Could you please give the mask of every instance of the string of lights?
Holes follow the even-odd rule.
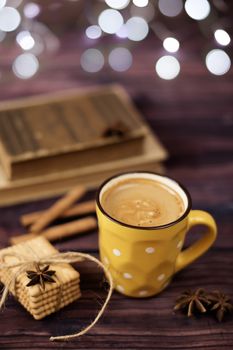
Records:
[[[231,42],[231,38],[223,21],[218,21],[218,12],[224,12],[227,17],[227,6],[224,0],[213,0],[211,3],[207,0],[104,0],[90,1],[88,5],[94,7],[96,3],[101,3],[100,10],[95,11],[95,15],[91,22],[87,15],[85,28],[83,28],[84,34],[90,43],[90,47],[85,49],[80,58],[80,65],[83,70],[89,73],[96,73],[103,69],[107,63],[114,71],[123,72],[129,69],[133,63],[132,45],[140,45],[140,42],[146,39],[150,33],[160,40],[164,53],[153,62],[151,66],[155,68],[155,72],[161,79],[170,80],[175,78],[183,71],[177,53],[184,49],[182,41],[169,31],[163,23],[163,18],[179,21],[179,16],[184,13],[200,26],[211,18],[215,18],[210,27],[211,34],[215,44],[205,55],[204,63],[208,71],[215,75],[225,75],[231,67],[231,58],[225,49]],[[19,46],[22,52],[12,61],[12,71],[18,78],[25,79],[33,77],[38,71],[40,67],[40,54],[46,50],[53,52],[59,47],[59,39],[38,17],[43,9],[40,2],[30,2],[22,0],[0,0],[0,42],[4,43],[9,33],[13,33],[14,43]],[[122,40],[107,52],[101,49],[102,41],[105,36],[114,36]],[[83,0],[68,0],[72,2]]]

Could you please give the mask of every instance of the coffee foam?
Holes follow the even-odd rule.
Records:
[[[163,205],[163,200],[158,198],[158,200],[147,192],[147,196],[145,197],[142,191],[138,198],[136,192],[134,197],[134,189],[130,191],[130,187],[125,189],[122,191],[127,191],[130,196],[130,200],[125,199],[122,205],[119,201],[116,206],[108,207],[107,212],[114,218],[118,219],[118,220],[132,225],[143,226],[156,226],[168,223],[166,206]],[[169,192],[172,197],[171,206],[173,205],[177,206],[177,212],[175,217],[170,218],[170,222],[174,221],[180,217],[188,207],[188,199],[186,194],[177,182],[169,178],[155,174],[147,173],[138,173],[124,174],[114,178],[105,184],[100,192],[100,201],[102,204],[103,195],[112,192],[114,188],[121,188],[122,185],[125,186],[136,183],[132,180],[142,180],[142,185],[144,180],[150,180],[149,182],[145,182],[146,187],[151,182],[156,184],[158,190],[161,190],[160,197],[167,196],[169,197]],[[175,200],[177,204],[174,204]]]

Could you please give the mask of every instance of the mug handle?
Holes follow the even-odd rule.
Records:
[[[184,268],[207,251],[210,246],[212,245],[216,238],[217,233],[217,229],[215,221],[212,216],[208,213],[204,211],[200,210],[191,210],[188,217],[188,230],[194,226],[199,225],[203,225],[207,227],[207,230],[202,237],[189,247],[183,251],[180,252],[178,256],[176,261],[175,272],[177,272]]]

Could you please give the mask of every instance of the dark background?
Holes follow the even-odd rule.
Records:
[[[51,20],[47,12],[44,18],[60,37],[61,44],[59,52],[41,57],[41,69],[35,77],[27,81],[19,80],[11,74],[11,63],[18,49],[10,44],[0,46],[0,69],[5,74],[0,83],[0,100],[70,88],[117,82],[121,83],[127,90],[143,115],[168,150],[170,156],[166,164],[166,174],[175,178],[186,186],[190,192],[193,200],[193,208],[207,210],[215,217],[218,227],[218,237],[213,247],[197,261],[175,276],[173,282],[162,294],[150,299],[141,300],[129,299],[117,293],[114,294],[105,314],[99,322],[87,335],[68,343],[49,343],[48,338],[51,334],[55,335],[75,332],[87,325],[94,317],[106,294],[102,285],[102,275],[94,266],[87,264],[78,267],[82,274],[83,298],[63,310],[40,321],[34,321],[11,296],[0,315],[0,349],[78,349],[212,349],[231,349],[233,345],[233,319],[229,318],[221,324],[214,319],[206,316],[190,319],[179,313],[175,315],[173,308],[176,297],[185,289],[202,287],[208,290],[218,289],[233,297],[233,238],[232,234],[233,200],[233,136],[233,68],[225,76],[215,76],[209,73],[204,64],[204,56],[213,43],[207,35],[203,35],[196,22],[183,14],[175,19],[164,19],[179,37],[181,42],[181,48],[177,56],[181,63],[181,74],[172,81],[161,80],[154,71],[155,62],[164,52],[160,41],[151,32],[147,39],[131,47],[134,59],[133,65],[127,72],[117,73],[106,66],[101,72],[92,74],[83,72],[79,64],[80,55],[86,47],[91,47],[91,43],[84,38],[83,19],[78,26],[76,20],[66,19],[73,17],[69,8],[62,17],[59,11]],[[48,207],[56,199],[51,199],[0,209],[0,247],[6,247],[9,236],[23,231],[18,222],[19,215],[30,211]],[[55,245],[61,250],[73,249],[98,255],[97,233],[90,233]],[[107,52],[116,44],[116,40],[106,36],[101,44]],[[232,22],[232,9],[229,7],[226,17]],[[65,30],[60,30],[59,21],[64,21]],[[193,235],[195,239],[200,234],[195,231]],[[95,193],[89,193],[87,197],[92,198]],[[85,13],[81,7],[81,19]],[[226,51],[232,52],[232,45]]]

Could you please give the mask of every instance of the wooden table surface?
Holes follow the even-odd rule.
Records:
[[[95,266],[83,263],[78,267],[81,271],[83,296],[80,300],[41,321],[36,321],[10,296],[0,316],[0,349],[132,349],[207,349],[216,350],[233,348],[233,318],[219,324],[215,319],[205,316],[198,318],[187,318],[182,314],[173,312],[174,301],[184,289],[202,287],[208,290],[219,289],[233,297],[233,234],[232,230],[233,214],[233,165],[232,161],[233,141],[233,70],[221,78],[208,73],[202,61],[202,55],[204,46],[199,34],[192,30],[190,35],[185,37],[181,54],[181,75],[173,81],[164,81],[155,76],[154,63],[161,53],[160,44],[153,38],[133,49],[134,65],[127,73],[115,73],[108,68],[97,74],[84,73],[78,66],[81,48],[70,34],[65,37],[55,60],[51,57],[47,60],[38,76],[30,81],[25,81],[14,79],[1,85],[1,99],[8,99],[13,97],[100,83],[119,82],[128,90],[138,107],[170,153],[170,157],[166,164],[167,174],[183,183],[190,191],[193,201],[193,208],[207,210],[215,217],[218,227],[218,237],[213,247],[203,256],[175,276],[170,286],[161,294],[152,298],[141,300],[127,298],[115,292],[105,314],[94,328],[86,335],[78,339],[64,343],[53,343],[48,340],[49,336],[76,332],[89,323],[94,317],[106,295],[102,282],[102,274]],[[0,209],[0,247],[6,247],[9,236],[23,231],[19,224],[18,219],[21,214],[34,210],[48,207],[55,199],[53,199],[18,205]],[[98,256],[97,231],[55,244],[61,250],[73,249]],[[2,67],[8,70],[10,57],[6,54],[2,56]],[[201,229],[189,234],[188,241],[199,236]],[[95,193],[90,193],[87,197],[92,198]]]

